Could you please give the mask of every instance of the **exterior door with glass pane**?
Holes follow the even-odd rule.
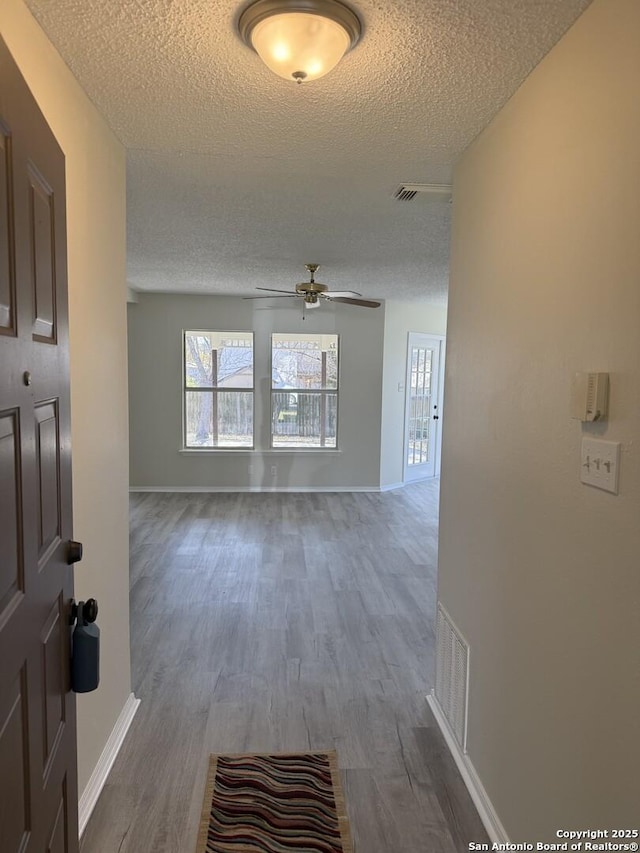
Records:
[[[406,382],[406,395],[404,457],[404,481],[409,482],[435,476],[439,421],[439,405],[438,386],[441,340],[422,334],[409,333]]]

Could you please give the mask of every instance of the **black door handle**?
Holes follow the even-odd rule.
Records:
[[[69,539],[67,551],[67,564],[70,565],[81,561],[83,556],[83,544]]]
[[[433,420],[438,420],[439,418],[439,416],[438,415],[434,415],[433,418]]]
[[[76,620],[85,624],[90,624],[96,621],[98,613],[98,604],[96,599],[91,598],[84,602],[77,603],[73,598],[71,602],[69,622],[72,626]]]

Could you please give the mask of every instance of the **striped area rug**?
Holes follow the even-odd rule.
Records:
[[[322,753],[222,755],[211,757],[196,853],[339,853],[352,853],[348,824],[339,777],[336,752],[331,751]]]

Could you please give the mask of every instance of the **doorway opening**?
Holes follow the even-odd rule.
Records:
[[[443,337],[410,332],[408,338],[406,374],[403,481],[407,483],[438,476],[440,472],[441,420],[442,403]]]

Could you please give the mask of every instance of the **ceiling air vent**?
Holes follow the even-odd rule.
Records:
[[[438,202],[451,203],[452,197],[451,185],[435,184],[425,184],[407,183],[401,185],[393,195],[397,200],[406,202],[414,200],[418,195],[427,201],[432,202]]]

